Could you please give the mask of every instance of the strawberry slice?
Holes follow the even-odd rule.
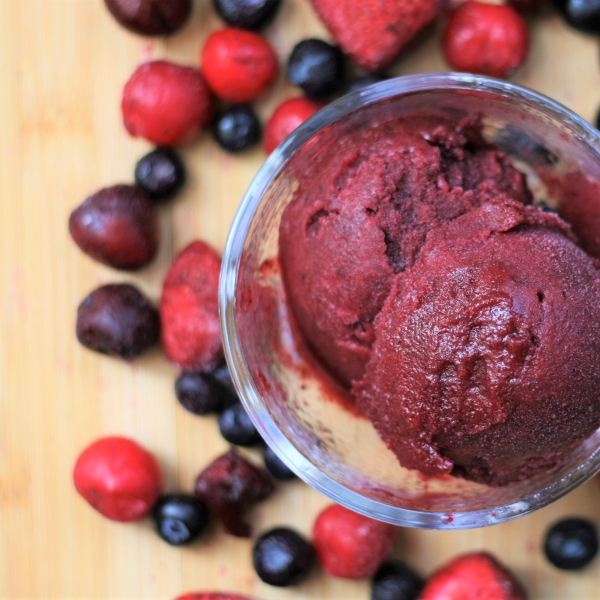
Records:
[[[312,0],[315,10],[344,53],[348,54],[354,61],[367,70],[375,72],[382,71],[392,63],[400,51],[417,33],[440,15],[442,7],[440,0]]]
[[[432,575],[418,599],[421,600],[526,600],[527,596],[521,585],[511,573],[494,558],[486,553],[473,553],[460,556],[445,564]]]

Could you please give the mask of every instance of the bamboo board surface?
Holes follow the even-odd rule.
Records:
[[[176,372],[157,350],[130,365],[89,352],[78,345],[74,335],[74,318],[78,302],[98,284],[132,280],[156,302],[166,269],[176,251],[198,236],[222,250],[231,220],[244,191],[264,159],[261,149],[238,157],[226,156],[207,135],[182,151],[191,180],[176,202],[161,209],[162,241],[159,255],[149,268],[129,276],[98,265],[79,252],[68,236],[67,221],[70,210],[99,187],[131,181],[134,163],[150,146],[128,137],[121,123],[120,97],[123,84],[141,59],[164,57],[196,66],[204,38],[220,24],[208,0],[196,0],[193,17],[183,31],[168,40],[146,40],[120,29],[99,0],[0,0],[0,332],[0,597],[8,599],[170,599],[186,590],[232,590],[266,599],[368,599],[368,583],[334,580],[318,572],[300,587],[283,590],[265,586],[255,577],[251,564],[251,542],[231,537],[216,529],[188,549],[175,549],[158,540],[147,520],[135,525],[116,524],[100,517],[75,494],[70,474],[77,453],[94,439],[107,434],[129,435],[156,454],[165,472],[167,489],[191,489],[199,471],[226,448],[212,418],[198,419],[177,406],[172,389]],[[487,548],[516,571],[534,599],[600,599],[600,558],[581,573],[562,573],[548,566],[539,549],[548,523],[564,515],[585,515],[600,525],[600,484],[593,480],[554,505],[516,521],[484,529],[458,532],[402,531],[394,552],[426,575],[456,553]],[[591,120],[600,101],[600,63],[597,39],[569,30],[550,10],[532,23],[532,50],[527,64],[514,76],[514,80],[551,96]],[[279,492],[253,512],[255,532],[286,523],[309,535],[314,517],[328,500],[299,481],[281,487]],[[327,35],[307,0],[285,0],[281,14],[265,32],[282,60],[299,39]],[[417,43],[391,72],[397,74],[446,70],[435,33]],[[257,105],[263,118],[292,91],[281,78],[278,87]]]

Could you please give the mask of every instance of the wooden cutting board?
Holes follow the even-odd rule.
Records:
[[[245,189],[264,159],[261,149],[234,158],[222,152],[208,135],[182,151],[191,181],[172,205],[161,208],[162,240],[160,254],[151,266],[131,276],[95,264],[77,249],[66,232],[69,211],[99,187],[131,181],[134,163],[150,146],[128,137],[121,123],[120,98],[123,85],[140,60],[163,57],[195,66],[206,34],[220,25],[209,0],[196,0],[193,16],[182,32],[167,40],[146,40],[122,30],[106,11],[101,0],[0,0],[0,330],[0,597],[8,599],[171,599],[183,591],[215,589],[251,594],[262,599],[368,599],[369,583],[335,580],[318,572],[301,586],[281,591],[258,582],[251,565],[251,542],[227,536],[216,527],[199,542],[186,549],[172,549],[156,537],[148,521],[126,525],[104,520],[74,493],[70,473],[79,450],[106,433],[129,435],[157,454],[165,473],[168,490],[191,490],[195,477],[208,462],[226,449],[213,418],[197,418],[177,406],[172,389],[176,373],[157,349],[131,365],[80,348],[74,336],[74,316],[79,301],[96,286],[109,282],[132,281],[157,301],[161,282],[174,253],[197,236],[222,249],[229,225]],[[486,548],[515,570],[535,599],[600,599],[600,558],[583,572],[571,574],[552,569],[539,551],[548,523],[565,515],[584,515],[600,525],[600,484],[593,480],[564,499],[535,514],[504,525],[463,532],[402,531],[394,553],[426,575],[456,553]],[[550,10],[532,22],[531,58],[513,79],[555,98],[591,120],[600,101],[600,73],[597,40],[568,29]],[[299,481],[281,486],[276,495],[253,513],[256,533],[274,525],[290,525],[309,535],[315,515],[329,501]],[[284,0],[282,12],[265,33],[283,61],[297,41],[308,36],[327,36],[307,0]],[[395,75],[447,69],[439,51],[439,31],[423,38],[392,70]],[[281,79],[276,89],[257,106],[264,119],[278,102],[294,92]]]

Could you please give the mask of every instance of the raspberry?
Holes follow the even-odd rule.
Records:
[[[268,42],[258,34],[245,30],[233,28],[226,28],[212,34],[206,42],[201,54],[201,69],[209,88],[220,98],[231,103],[244,103],[251,102],[263,93],[278,76],[278,64],[276,54]]]
[[[313,530],[314,544],[319,559],[325,571],[332,576],[353,579],[372,577],[390,551],[397,535],[397,529],[389,524],[374,520],[354,512],[334,503],[322,511],[315,522]]]
[[[134,270],[142,267],[149,263],[155,255],[158,245],[158,221],[156,212],[149,197],[137,186],[118,185],[101,190],[89,197],[71,213],[69,220],[69,232],[81,250],[96,260],[117,269]]]
[[[512,7],[487,4],[474,0],[470,0],[457,9],[446,25],[443,38],[443,50],[446,59],[453,69],[497,77],[504,77],[516,69],[524,60],[528,51],[529,39],[527,27],[523,19]]]
[[[270,118],[266,125],[263,144],[265,152],[269,154],[293,131],[302,123],[322,108],[324,104],[302,97],[290,99],[279,105]]]
[[[142,137],[158,145],[172,146],[189,142],[209,123],[212,115],[212,100],[200,72],[196,69],[175,64],[165,61],[152,61],[139,66],[125,85],[122,101],[122,110],[125,127],[133,137]]]
[[[160,306],[162,340],[165,353],[168,359],[185,370],[206,372],[218,366],[223,361],[223,353],[218,312],[218,289],[221,260],[214,250],[202,241],[195,241],[190,244],[176,257],[165,278]]]
[[[115,436],[102,438],[94,442],[81,453],[76,462],[73,473],[73,478],[76,489],[90,505],[107,518],[117,521],[132,521],[141,518],[150,511],[161,494],[162,486],[162,476],[156,460],[150,453],[128,438]]]
[[[207,504],[211,512],[224,526],[227,532],[238,537],[250,537],[251,527],[244,521],[242,512],[250,505],[263,500],[270,496],[274,490],[273,484],[263,471],[257,468],[241,457],[235,450],[232,449],[212,462],[199,476],[196,482],[195,493],[198,498]]]

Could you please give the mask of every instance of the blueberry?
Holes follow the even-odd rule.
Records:
[[[295,473],[287,466],[269,446],[266,446],[264,450],[264,464],[266,468],[273,477],[278,480],[290,480],[296,477]]]
[[[216,380],[232,394],[237,396],[237,392],[233,383],[229,369],[228,365],[225,362],[211,371],[211,376]]]
[[[371,85],[384,81],[388,79],[388,77],[380,74],[367,74],[355,78],[349,83],[346,89],[345,93],[349,93],[363,89]]]
[[[568,570],[580,569],[589,564],[596,555],[598,550],[598,540],[596,528],[590,521],[580,518],[569,518],[556,522],[546,533],[544,544],[544,552],[548,560],[555,566],[561,569]]]
[[[372,582],[371,600],[416,600],[424,586],[424,580],[412,569],[407,565],[399,561],[389,561],[382,564],[374,576]]]
[[[218,420],[220,432],[224,439],[232,444],[240,446],[253,446],[258,444],[262,439],[240,401],[236,402],[221,413]]]
[[[182,493],[170,493],[160,497],[153,510],[152,515],[157,533],[160,537],[171,545],[178,546],[188,544],[198,537],[207,527],[209,520],[209,513],[205,504],[193,495]]]
[[[554,4],[564,18],[566,22],[575,28],[588,33],[600,33],[600,0],[554,0]]]
[[[213,4],[216,11],[225,22],[233,27],[255,30],[259,29],[265,26],[274,18],[281,4],[281,0],[213,0]]]
[[[221,412],[228,406],[236,402],[237,396],[233,394],[209,373],[204,373],[182,372],[175,383],[175,393],[178,400],[185,409],[197,415],[207,415]]]
[[[214,136],[219,145],[225,150],[233,153],[243,151],[251,148],[259,143],[262,135],[262,130],[260,122],[255,112],[251,107],[244,105],[237,105],[229,108],[217,114],[214,121]]]
[[[341,89],[344,81],[344,58],[339,48],[333,46],[322,40],[311,38],[299,42],[294,48],[289,58],[287,66],[287,76],[291,83],[303,89],[307,96],[313,98],[321,98],[329,95]]]
[[[181,188],[185,182],[185,169],[182,160],[172,149],[165,147],[159,147],[145,155],[137,163],[135,169],[135,183],[149,194],[153,200],[167,200],[173,197]]]
[[[286,528],[275,528],[261,535],[256,542],[253,549],[253,564],[256,572],[262,581],[273,586],[284,587],[296,584],[306,578],[312,567],[315,555],[312,545],[296,532]]]
[[[600,107],[599,107],[596,113],[596,115],[594,123],[596,128],[599,129],[600,129]]]

